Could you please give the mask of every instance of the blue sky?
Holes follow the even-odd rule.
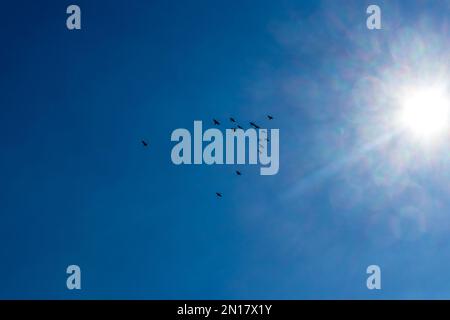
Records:
[[[382,11],[383,30],[369,31],[366,27],[368,1],[81,1],[82,31],[68,31],[65,26],[67,2],[21,1],[2,5],[0,65],[0,298],[67,299],[235,299],[450,298],[450,217],[450,164],[448,138],[435,147],[423,146],[395,133],[390,120],[399,83],[449,76],[449,1],[376,1]],[[174,166],[170,160],[170,133],[177,128],[192,128],[194,119],[211,124],[213,117],[225,122],[230,115],[245,123],[251,120],[280,130],[280,172],[274,176],[259,176],[259,166],[239,166],[244,175],[240,178],[233,173],[238,166]],[[82,269],[82,290],[78,292],[66,290],[66,266],[77,263]],[[382,291],[366,290],[366,268],[375,263],[382,269]],[[150,141],[149,149],[139,145],[142,138]],[[266,113],[276,116],[272,123],[265,120]],[[221,191],[225,196],[218,200],[213,192]]]

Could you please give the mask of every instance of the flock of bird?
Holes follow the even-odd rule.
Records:
[[[230,117],[229,120],[231,122],[235,125],[232,129],[236,132],[236,129],[240,129],[244,130],[236,121],[233,117]],[[260,129],[260,125],[259,127],[255,122],[249,122],[250,126],[254,128],[255,129]],[[144,148],[147,148],[149,144],[146,140],[141,140],[141,142]],[[217,126],[221,125],[220,121],[216,120],[218,119],[213,119],[213,124]],[[220,192],[215,192],[215,193],[218,198],[222,198],[223,196],[224,195]],[[259,142],[258,145],[258,149],[258,150],[261,155],[262,151],[259,148],[263,148],[263,147]],[[235,172],[237,176],[242,176],[242,172],[237,170]],[[267,119],[270,120],[274,120],[274,117],[270,115],[267,115]],[[268,137],[266,135],[265,141],[269,141]]]

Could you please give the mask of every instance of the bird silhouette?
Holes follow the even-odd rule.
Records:
[[[243,175],[242,174],[241,172],[236,170],[236,174],[239,176]]]
[[[141,142],[145,148],[146,146],[147,148],[148,144],[146,141],[142,140]]]
[[[221,198],[222,196],[222,194],[218,192],[216,192],[216,196]]]
[[[234,118],[232,117],[229,118],[231,122],[235,123],[236,122]]]
[[[213,120],[214,125],[220,125],[220,122],[218,120],[214,119]]]
[[[237,129],[238,128],[242,130],[244,129],[239,125],[237,125]]]
[[[267,115],[267,117],[269,120],[273,120],[275,118],[273,116],[269,115]]]
[[[250,125],[256,129],[260,129],[260,127],[253,122],[250,122]]]

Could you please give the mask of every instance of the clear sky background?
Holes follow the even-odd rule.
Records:
[[[16,1],[1,4],[0,98],[0,298],[58,298],[177,299],[450,298],[450,178],[449,137],[431,149],[393,132],[389,119],[395,104],[392,97],[398,83],[415,79],[426,81],[439,73],[449,75],[450,2],[445,0],[411,1],[205,1],[73,1],[82,9],[82,31],[66,30],[67,1]],[[230,115],[247,126],[249,121],[280,130],[280,172],[274,176],[259,176],[259,166],[174,166],[170,160],[170,133],[177,128],[192,128],[194,119],[211,126],[213,117],[225,123]],[[382,8],[382,31],[369,31],[366,27],[366,7],[374,2]],[[82,269],[82,291],[66,290],[66,266],[77,263]],[[382,268],[382,291],[366,290],[366,268],[373,263]],[[151,144],[146,149],[139,142],[144,138]],[[270,123],[264,118],[267,113],[276,117]],[[238,168],[244,173],[239,177],[233,172]],[[216,199],[216,190],[225,196]]]

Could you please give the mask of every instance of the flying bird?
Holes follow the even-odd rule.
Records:
[[[214,124],[216,125],[220,125],[220,122],[218,120],[214,119],[213,120]]]
[[[267,117],[269,120],[273,120],[275,118],[273,116],[269,115],[267,115]]]
[[[243,129],[240,125],[237,125],[237,128],[244,130]]]
[[[221,198],[222,196],[222,194],[218,192],[216,192],[216,196]]]
[[[252,122],[250,122],[250,125],[256,129],[260,129],[260,127],[254,123]]]
[[[234,123],[236,122],[234,118],[230,117],[230,121]]]
[[[239,177],[240,176],[243,174],[239,171],[236,171],[236,173]]]
[[[145,148],[146,146],[147,148],[148,144],[146,141],[142,140],[141,142]]]

